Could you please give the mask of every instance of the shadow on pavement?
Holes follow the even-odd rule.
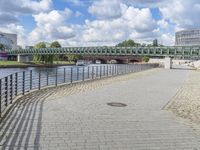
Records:
[[[20,98],[18,102],[14,104],[14,105],[6,116],[1,120],[0,125],[0,149],[7,149],[11,150],[15,149],[18,150],[25,149],[25,150],[30,148],[36,150],[40,149],[39,148],[39,144],[42,125],[42,119],[43,107],[45,99],[49,96],[49,92],[42,92],[32,93],[27,95],[22,98]]]

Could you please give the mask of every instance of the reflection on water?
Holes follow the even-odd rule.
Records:
[[[51,72],[55,72],[56,69],[64,68],[68,69],[66,68],[76,67],[74,66],[60,66],[56,67],[35,67],[19,68],[0,68],[0,79],[14,73],[19,72],[33,70],[33,72],[37,72],[36,73],[40,71],[42,73],[46,73],[48,70],[49,74]],[[92,64],[94,65],[88,65],[91,66],[98,66],[100,65],[96,65]]]
[[[33,70],[35,72],[40,72],[38,71],[45,72],[48,70],[48,72],[52,72],[57,68],[69,68],[73,66],[62,66],[60,67],[34,67],[20,68],[0,68],[0,78],[2,78],[11,74],[18,72]]]

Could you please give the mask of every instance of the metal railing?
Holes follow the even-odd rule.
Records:
[[[58,68],[41,70],[33,71],[34,70],[19,72],[15,73],[0,79],[0,118],[7,109],[9,105],[10,107],[17,96],[24,95],[34,90],[40,90],[40,89],[52,86],[57,86],[63,84],[70,84],[87,80],[91,80],[100,78],[130,73],[133,72],[137,72],[157,67],[159,66],[156,64],[136,64],[132,65],[108,65],[90,66],[78,67]]]

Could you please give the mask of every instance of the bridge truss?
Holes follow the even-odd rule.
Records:
[[[42,54],[46,55],[47,54],[73,54],[90,55],[94,55],[113,56],[152,56],[157,57],[155,56],[162,57],[167,57],[165,56],[171,57],[190,58],[196,58],[196,59],[200,58],[200,46],[174,46],[154,47],[110,47],[104,46],[106,47],[74,47],[56,48],[52,48],[34,49],[36,48],[31,49],[27,49],[9,50],[5,51],[10,55],[27,55]]]

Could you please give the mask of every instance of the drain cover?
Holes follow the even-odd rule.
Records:
[[[107,103],[107,105],[115,107],[126,107],[127,105],[123,103],[113,102],[109,102],[111,103]]]

